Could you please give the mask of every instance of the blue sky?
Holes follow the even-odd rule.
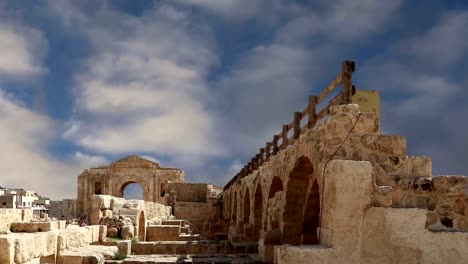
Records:
[[[128,155],[137,154],[159,162],[164,166],[179,167],[186,172],[187,181],[212,183],[223,186],[264,143],[293,117],[293,112],[304,108],[309,94],[316,94],[337,75],[343,59],[355,60],[357,64],[354,82],[359,89],[379,89],[382,96],[382,129],[384,133],[407,135],[409,155],[432,155],[434,174],[466,174],[468,170],[468,104],[468,76],[468,3],[464,1],[400,1],[343,0],[317,1],[266,0],[80,1],[0,1],[0,137],[4,155],[0,162],[1,174],[0,185],[24,187],[55,198],[73,198],[76,194],[76,176],[85,168],[108,163]]]

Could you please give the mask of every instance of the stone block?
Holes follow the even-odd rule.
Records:
[[[9,263],[14,263],[14,258],[15,252],[14,247],[15,243],[13,238],[4,236],[5,237],[0,236],[0,263],[11,264]]]
[[[126,225],[122,227],[121,234],[121,238],[124,239],[130,239],[134,237],[134,226],[132,225]]]
[[[172,225],[174,226],[166,225],[160,225],[156,226],[148,226],[146,229],[146,240],[149,241],[175,241],[179,240],[180,229],[180,225]]]
[[[103,225],[100,225],[99,228],[99,242],[102,242],[106,240],[107,234],[107,226]]]
[[[435,191],[442,193],[444,193],[449,196],[453,196],[466,195],[467,189],[467,176],[461,176],[456,175],[452,176],[435,176],[432,180]]]
[[[54,253],[53,255],[45,256],[40,257],[40,262],[38,263],[43,264],[55,264],[56,262],[56,256]]]
[[[83,260],[83,256],[77,256],[64,255],[60,256],[58,263],[61,264],[82,264]]]
[[[388,207],[392,206],[392,204],[393,188],[389,186],[378,186],[373,195],[374,201],[374,206],[383,207]]]

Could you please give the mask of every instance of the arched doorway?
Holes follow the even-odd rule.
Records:
[[[144,211],[141,211],[139,218],[138,225],[138,237],[139,241],[145,241],[146,239],[146,219]]]
[[[313,173],[313,167],[309,159],[305,157],[301,157],[296,163],[295,167],[290,173],[286,191],[286,203],[283,215],[282,244],[300,245],[303,231],[303,212],[306,199],[306,187]]]
[[[120,192],[122,197],[128,200],[144,200],[144,191],[143,187],[140,183],[134,182],[128,182],[124,184],[123,184]]]
[[[248,224],[250,221],[250,196],[249,189],[247,188],[244,194],[243,211],[243,220],[244,224]]]
[[[94,194],[99,195],[103,194],[102,193],[102,186],[101,182],[95,182],[94,190]]]
[[[255,227],[255,235],[257,239],[259,239],[262,226],[263,218],[262,220],[263,214],[263,201],[261,184],[259,183],[257,186],[255,193],[254,200],[254,207]]]
[[[304,212],[302,244],[311,245],[319,243],[317,233],[317,228],[319,227],[320,219],[320,200],[319,187],[316,179],[313,184],[309,194]]]

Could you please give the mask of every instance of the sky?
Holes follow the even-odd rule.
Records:
[[[381,94],[381,123],[383,133],[407,136],[409,155],[433,156],[433,175],[468,174],[468,1],[413,1],[331,0],[327,1],[285,0],[232,0],[86,1],[0,1],[0,145],[2,149],[0,185],[30,189],[54,199],[76,198],[76,177],[86,168],[105,164],[135,154],[159,162],[162,166],[177,167],[185,171],[187,182],[212,182],[223,187],[246,162],[293,118],[293,112],[305,109],[309,95],[318,94],[341,71],[341,60],[353,60],[357,64],[352,83],[359,89],[379,90]]]

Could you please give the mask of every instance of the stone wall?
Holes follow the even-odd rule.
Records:
[[[74,199],[65,199],[61,201],[52,201],[50,202],[48,215],[55,218],[64,220],[78,218],[79,216],[76,212],[76,200]]]
[[[165,191],[171,195],[169,196],[176,196],[175,200],[179,202],[206,202],[208,189],[208,184],[202,183],[169,183],[165,185]]]
[[[191,202],[176,202],[174,210],[174,214],[177,219],[181,219],[208,220],[213,220],[217,219],[217,208],[210,202],[205,203]]]
[[[0,208],[0,233],[6,232],[10,230],[10,224],[14,222],[29,221],[33,219],[33,213],[31,209],[6,209]]]

